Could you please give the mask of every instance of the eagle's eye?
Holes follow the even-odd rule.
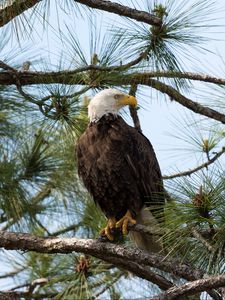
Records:
[[[122,96],[119,94],[115,94],[114,97],[114,99],[118,99]]]

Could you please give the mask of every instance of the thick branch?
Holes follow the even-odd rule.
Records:
[[[98,85],[115,85],[123,83],[123,85],[133,85],[137,84],[146,85],[152,87],[169,96],[175,101],[179,103],[183,106],[191,110],[196,113],[203,115],[221,122],[221,123],[225,124],[225,115],[210,108],[202,105],[186,97],[170,86],[158,81],[151,78],[147,78],[139,76],[137,78],[134,74],[125,75],[116,77],[112,79],[101,81]],[[20,73],[18,72],[17,76],[11,72],[5,71],[0,73],[0,84],[6,85],[15,84],[17,85],[19,79],[20,85],[55,83],[84,85],[88,85],[88,82],[85,81],[82,75],[77,73],[77,70],[73,71],[65,72],[28,72]]]
[[[12,5],[8,5],[1,9],[0,10],[0,27],[1,27],[8,23],[14,18],[35,5],[42,0],[15,0],[10,4]]]
[[[105,67],[93,65],[89,65],[82,67],[69,71],[47,72],[19,72],[18,76],[20,81],[21,85],[40,84],[40,83],[47,84],[55,83],[76,84],[80,84],[76,81],[82,78],[81,76],[75,77],[77,74],[89,71],[109,72],[114,71],[118,71],[128,69],[133,66],[137,64],[145,57],[145,53],[143,52],[134,60],[124,65],[113,66]],[[181,78],[204,82],[217,84],[221,85],[225,85],[225,79],[211,76],[206,74],[201,74],[189,72],[183,72],[161,71],[151,71],[153,72],[132,73],[128,75],[123,75],[128,82],[134,81],[141,84],[141,82],[155,77],[158,78]],[[0,84],[16,84],[15,78],[11,72],[0,72]],[[6,70],[17,71],[0,60],[0,67]],[[81,84],[83,84],[81,80]]]
[[[15,250],[34,251],[42,253],[70,253],[74,251],[91,255],[117,265],[117,261],[121,260],[125,263],[128,259],[127,267],[130,262],[137,264],[154,267],[164,271],[189,280],[194,280],[203,276],[203,271],[191,268],[186,264],[182,264],[176,260],[169,260],[158,254],[148,253],[136,248],[132,248],[128,249],[119,245],[115,245],[110,243],[105,243],[89,239],[67,238],[45,238],[23,233],[4,232],[0,232],[0,247],[11,250]]]
[[[206,168],[214,162],[224,153],[225,153],[225,147],[223,147],[222,150],[217,153],[208,161],[195,168],[191,169],[187,171],[182,172],[173,174],[171,175],[167,175],[163,176],[163,178],[164,180],[171,179],[178,177],[189,176],[194,173],[204,168]]]
[[[161,25],[161,19],[149,13],[144,11],[140,11],[120,4],[109,1],[103,0],[74,0],[75,2],[83,4],[89,6],[89,7],[102,10],[122,16],[128,17],[132,19],[152,25],[159,26]]]
[[[40,84],[55,84],[59,83],[64,84],[79,84],[84,85],[86,84],[81,75],[77,74],[78,72],[74,71],[70,71],[48,72],[17,72],[17,74],[7,71],[3,71],[5,72],[0,72],[0,85],[17,85],[18,83],[18,79],[21,86],[25,85]]]
[[[205,279],[201,279],[191,282],[189,282],[185,284],[178,287],[173,287],[159,296],[157,296],[150,299],[152,300],[167,300],[180,299],[181,296],[188,295],[192,295],[201,292],[221,287],[225,287],[225,275],[219,275],[217,276],[210,276],[209,278]]]

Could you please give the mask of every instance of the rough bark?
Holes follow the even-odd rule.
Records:
[[[205,116],[218,121],[225,124],[225,115],[208,107],[206,107],[186,97],[172,87],[152,78],[141,77],[134,74],[119,76],[118,79],[101,80],[98,85],[106,85],[104,84],[117,85],[123,83],[123,85],[130,85],[137,84],[149,86],[163,93],[168,95],[171,99],[175,101],[194,112]],[[43,84],[57,83],[68,84],[87,85],[91,85],[91,82],[88,82],[88,80],[84,80],[82,74],[79,73],[81,69],[76,69],[78,70],[63,72],[64,71],[56,72],[18,72],[8,71],[0,72],[0,84],[6,85],[10,85],[14,84],[18,86],[18,84],[22,85]]]
[[[217,276],[210,276],[209,278],[196,280],[192,282],[189,282],[183,285],[170,288],[170,289],[158,296],[150,298],[152,299],[150,300],[168,300],[181,299],[184,295],[186,296],[209,290],[213,288],[225,287],[225,275],[219,275]]]
[[[161,19],[149,13],[144,11],[140,11],[120,4],[109,1],[103,0],[74,0],[75,2],[83,4],[89,6],[89,7],[102,10],[122,16],[128,17],[136,20],[137,21],[144,22],[151,25],[160,26],[161,24]]]
[[[109,243],[105,243],[90,239],[66,238],[51,237],[49,238],[35,236],[25,233],[4,232],[0,231],[0,247],[10,250],[35,251],[41,253],[70,253],[74,251],[91,255],[117,265],[116,262],[122,260],[124,264],[123,268],[131,262],[145,266],[150,266],[171,273],[176,276],[190,280],[195,280],[203,277],[204,272],[198,269],[193,269],[187,264],[182,263],[177,260],[165,259],[165,257],[158,254],[148,253],[136,248],[127,248],[122,246]]]
[[[11,4],[4,7],[0,9],[0,27],[1,27],[8,23],[13,19],[27,10],[35,5],[42,0],[16,0],[11,2]]]

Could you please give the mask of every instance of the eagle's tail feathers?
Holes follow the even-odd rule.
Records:
[[[162,251],[163,251],[163,246],[161,237],[159,234],[160,230],[160,226],[157,220],[153,215],[148,208],[144,207],[137,216],[136,218],[137,224],[145,225],[145,226],[149,227],[149,230],[151,234],[132,231],[130,231],[129,236],[136,246],[141,249],[149,252],[153,252],[158,253]]]

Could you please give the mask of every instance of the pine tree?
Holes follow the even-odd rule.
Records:
[[[212,43],[215,33],[223,27],[216,18],[220,15],[219,1],[200,0],[192,1],[157,1],[125,1],[121,4],[103,0],[38,1],[32,0],[4,0],[0,5],[0,47],[1,51],[0,72],[0,255],[0,299],[81,299],[205,299],[210,296],[214,299],[223,299],[225,283],[224,267],[225,223],[225,179],[224,173],[225,131],[224,78],[208,74],[216,67],[204,57],[217,58],[221,66],[224,62],[218,51],[213,54]],[[141,129],[143,112],[154,104],[150,99],[158,99],[168,105],[168,114],[171,107],[176,107],[177,111],[172,115],[171,130],[168,138],[180,148],[165,146],[168,169],[162,168],[168,200],[164,209],[164,221],[161,236],[166,252],[157,254],[147,253],[134,247],[127,237],[121,244],[102,243],[98,241],[99,232],[107,221],[78,178],[74,148],[77,139],[88,125],[87,106],[91,97],[97,92],[108,87],[115,87],[141,99],[138,110],[131,109],[123,114],[136,128]],[[151,233],[147,227],[136,225],[129,229]],[[203,66],[196,71],[196,65],[199,60]],[[182,160],[182,164],[175,165],[176,160]],[[221,32],[218,39],[223,40]]]

